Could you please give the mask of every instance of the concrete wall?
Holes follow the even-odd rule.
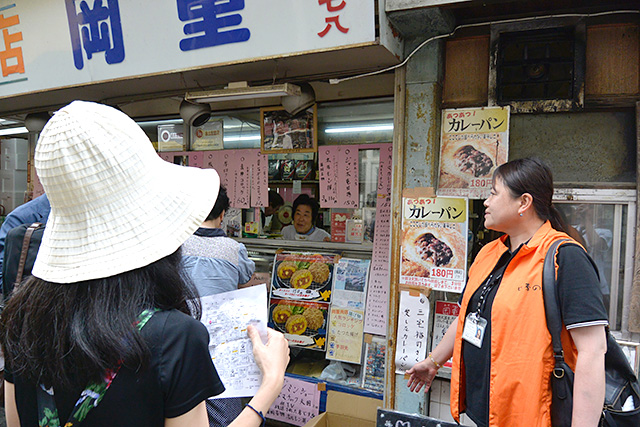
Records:
[[[520,114],[511,116],[509,143],[509,159],[531,156],[538,156],[549,164],[554,174],[554,182],[596,182],[602,183],[613,182],[623,182],[636,183],[636,148],[634,111],[623,112],[554,113],[544,114]]]

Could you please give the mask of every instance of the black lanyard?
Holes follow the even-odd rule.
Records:
[[[488,296],[492,289],[500,283],[504,272],[512,259],[514,258],[522,245],[512,253],[508,250],[501,256],[494,269],[485,282],[481,291],[479,299],[475,313],[479,316],[484,309]]]

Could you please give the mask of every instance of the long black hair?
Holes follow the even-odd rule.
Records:
[[[541,160],[537,158],[524,158],[513,160],[498,167],[494,173],[493,179],[499,178],[509,190],[513,197],[518,197],[525,193],[529,193],[533,198],[533,206],[538,217],[544,220],[549,220],[553,228],[559,231],[566,231],[566,226],[559,212],[552,204],[553,192],[553,177],[550,168]]]
[[[179,249],[172,254],[144,267],[110,277],[68,284],[51,283],[34,277],[28,278],[14,290],[0,319],[0,336],[5,359],[11,372],[33,382],[56,386],[82,388],[91,382],[99,382],[106,370],[115,368],[120,363],[135,370],[146,368],[151,352],[133,324],[142,310],[157,308],[165,310],[176,309],[199,319],[202,312],[196,290],[181,269],[181,254]]]

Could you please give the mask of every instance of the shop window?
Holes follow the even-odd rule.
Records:
[[[601,289],[609,317],[610,328],[623,334],[628,334],[628,311],[630,303],[633,269],[635,213],[636,207],[634,190],[592,190],[562,189],[556,191],[554,202],[564,217],[569,228],[568,232],[585,247],[597,266],[601,277]]]
[[[634,234],[636,211],[636,201],[635,190],[590,189],[560,188],[555,191],[554,202],[568,226],[568,234],[583,245],[596,264],[601,278],[601,288],[611,330],[626,340],[631,337],[628,326],[629,311],[633,274]],[[481,200],[471,200],[469,229],[472,236],[469,261],[471,263],[483,245],[499,237],[501,233],[485,229],[483,220],[484,208]]]

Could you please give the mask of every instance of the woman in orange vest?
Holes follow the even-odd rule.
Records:
[[[407,386],[413,391],[428,390],[439,368],[453,355],[451,381],[451,412],[456,421],[463,412],[479,426],[550,426],[551,390],[549,380],[554,363],[550,335],[547,330],[542,291],[542,266],[547,249],[555,240],[568,238],[557,210],[552,206],[553,182],[550,169],[538,159],[518,159],[502,165],[495,170],[491,195],[485,202],[485,227],[505,234],[487,245],[480,251],[469,271],[468,281],[460,300],[460,314],[440,343],[426,359],[406,372],[411,375]],[[583,249],[577,244],[561,244],[557,259],[558,294],[565,328],[563,335],[565,359],[575,372],[573,422],[575,426],[597,426],[603,404],[605,391],[604,356],[606,349],[605,327],[608,323],[596,272]]]

